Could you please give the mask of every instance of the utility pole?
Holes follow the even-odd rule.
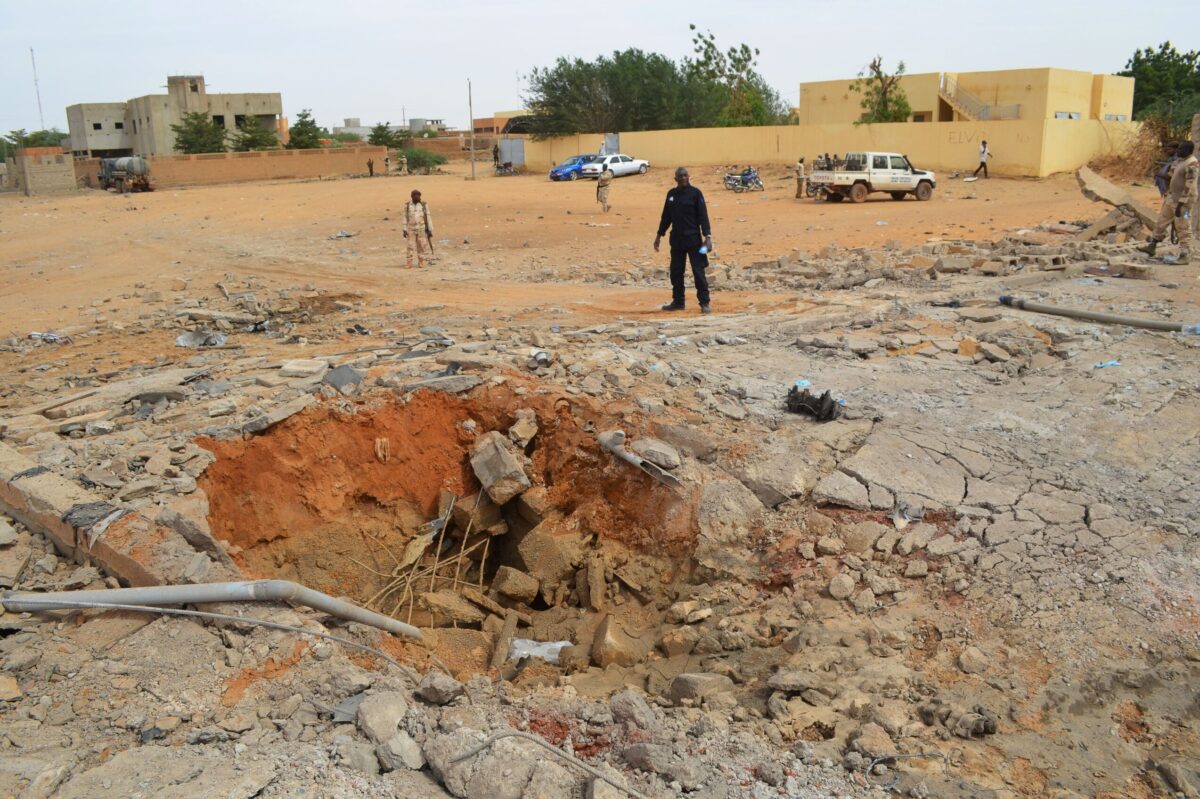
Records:
[[[35,89],[39,111],[39,120],[41,125],[41,129],[45,131],[44,117],[42,109],[42,105],[35,58],[32,46],[30,49],[31,59]]]
[[[471,152],[470,156],[471,166],[471,180],[476,180],[475,167],[475,144],[472,91],[470,78],[468,80],[469,125],[470,127],[470,146]]]

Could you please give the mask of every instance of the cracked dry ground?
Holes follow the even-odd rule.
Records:
[[[744,287],[859,275],[846,290],[806,290],[804,307],[709,317],[586,318],[561,310],[480,317],[454,307],[396,309],[348,295],[297,315],[291,305],[337,294],[234,279],[220,292],[187,290],[133,322],[80,337],[67,349],[11,341],[1,363],[14,378],[4,400],[11,442],[42,465],[107,497],[221,542],[200,580],[237,568],[250,577],[285,576],[366,602],[386,586],[397,553],[456,495],[447,558],[492,535],[492,555],[462,558],[399,612],[428,630],[423,647],[297,609],[244,608],[241,612],[332,631],[378,647],[429,676],[409,675],[371,655],[283,632],[96,613],[56,621],[5,614],[0,793],[14,795],[538,797],[621,795],[523,741],[509,739],[462,763],[450,762],[496,730],[528,730],[646,796],[884,796],[884,783],[911,797],[1193,797],[1200,783],[1200,622],[1197,569],[1200,384],[1196,339],[1038,316],[995,306],[991,297],[1014,290],[1047,302],[1194,321],[1200,317],[1196,268],[1160,270],[1152,281],[1086,277],[1082,263],[1131,258],[1128,245],[1103,243],[1050,256],[1063,235],[1027,233],[1017,237],[1057,272],[984,274],[976,267],[930,279],[914,263],[965,254],[998,264],[1018,245],[932,242],[906,250],[827,251],[754,268]],[[231,331],[241,351],[171,352],[158,364],[111,366],[90,379],[82,366],[177,335],[176,309],[244,310],[251,290],[256,310],[293,325],[277,339]],[[60,432],[13,414],[56,392],[170,371],[211,370],[163,399],[111,388],[117,413]],[[50,555],[46,541],[15,524],[14,551],[27,560],[18,587],[38,590],[103,584],[103,574]],[[531,485],[503,503],[485,499],[469,456],[487,441],[509,453]],[[674,492],[600,450],[595,434],[620,427],[634,450],[654,453],[684,484]],[[801,378],[846,400],[843,418],[825,423],[783,412],[785,391]],[[511,613],[521,638],[571,642],[557,665],[492,657]],[[326,369],[284,378],[280,363],[299,358],[351,365],[364,381],[346,397],[321,384]],[[878,756],[923,754],[865,773]],[[430,653],[467,685],[440,678]],[[531,347],[551,353],[548,366],[530,359]],[[365,338],[344,333],[355,322],[374,332]],[[254,422],[283,407],[274,426]]]

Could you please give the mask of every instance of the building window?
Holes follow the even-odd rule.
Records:
[[[245,115],[237,114],[239,115],[235,115],[235,125],[238,130],[243,129],[245,125],[246,119]]]
[[[98,122],[94,122],[93,124],[92,122],[92,129],[97,131],[102,129],[102,124]]]
[[[119,130],[123,130],[124,128],[124,123],[119,121],[114,123],[115,125],[115,129]]]
[[[213,120],[214,124],[224,129],[225,127],[225,119],[224,115],[214,115]]]
[[[190,84],[190,91],[193,93],[198,93],[198,86],[197,82],[193,81]]]
[[[1128,121],[1128,115],[1122,114],[1106,114],[1104,117],[1104,121],[1109,121],[1124,122]]]
[[[1055,119],[1063,119],[1078,120],[1082,118],[1080,112],[1064,112],[1060,111],[1055,113]]]
[[[137,120],[136,118],[132,120],[132,131],[136,136],[137,132]]]

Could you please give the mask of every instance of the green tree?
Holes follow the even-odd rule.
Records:
[[[405,131],[399,131],[391,129],[390,122],[382,122],[372,127],[371,132],[367,140],[368,144],[387,147],[393,149],[400,149],[406,147],[411,135]]]
[[[895,72],[890,74],[884,69],[881,56],[876,56],[858,75],[857,79],[851,84],[851,90],[862,95],[861,104],[863,112],[860,118],[855,124],[869,124],[907,121],[913,112],[900,82],[905,72],[904,62],[899,62]]]
[[[724,87],[726,95],[725,103],[715,120],[717,126],[754,126],[779,124],[785,121],[789,111],[777,93],[766,82],[756,70],[759,50],[743,43],[723,51],[717,45],[715,35],[710,31],[701,32],[695,24],[691,24],[694,57],[686,62],[687,68]]]
[[[321,138],[329,138],[328,132],[318,126],[312,116],[311,109],[303,109],[297,116],[295,123],[289,127],[289,141],[287,145],[288,149],[315,149],[321,147]]]
[[[240,152],[276,149],[280,146],[278,136],[275,130],[265,127],[257,116],[250,115],[245,117],[242,123],[230,137],[232,150]]]
[[[356,133],[348,131],[343,131],[332,134],[333,141],[342,144],[346,144],[359,143],[363,141],[363,137]]]
[[[1154,109],[1161,113],[1164,108],[1182,103],[1200,93],[1200,53],[1192,50],[1181,54],[1169,41],[1161,44],[1157,49],[1147,48],[1136,51],[1128,61],[1125,68],[1116,74],[1135,79],[1133,108],[1134,118],[1144,118],[1148,112]]]
[[[56,128],[29,132],[24,129],[17,129],[0,138],[0,160],[11,155],[14,149],[27,147],[60,147],[65,146],[69,139],[69,134],[61,131]]]
[[[222,152],[226,151],[225,130],[214,122],[206,112],[191,112],[185,114],[179,125],[170,125],[175,135],[174,149],[181,153],[190,154]]]

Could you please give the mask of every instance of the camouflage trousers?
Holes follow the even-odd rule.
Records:
[[[407,245],[407,254],[406,267],[413,267],[415,259],[417,267],[425,267],[430,261],[430,251],[424,230],[410,225],[406,239]]]
[[[601,204],[604,211],[607,212],[609,209],[609,197],[610,187],[606,186],[597,188],[597,201]]]
[[[1176,210],[1179,203],[1165,197],[1151,235],[1151,239],[1157,242],[1167,239],[1170,224],[1174,221],[1180,249],[1190,253],[1192,240],[1191,220],[1181,216],[1176,216]]]

